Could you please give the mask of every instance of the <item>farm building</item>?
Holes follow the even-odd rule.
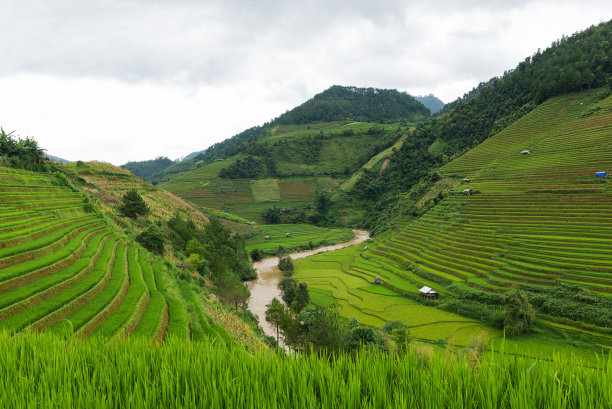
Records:
[[[464,178],[463,180],[462,178],[462,183],[468,183],[472,180],[468,178]]]
[[[524,150],[520,152],[520,154],[525,155],[530,155],[531,153],[531,151],[529,150]]]
[[[269,240],[271,237],[268,235],[264,237],[265,240]]]
[[[292,234],[289,232],[287,232],[286,235],[287,238],[292,237]]]
[[[472,189],[464,189],[463,192],[464,194],[469,196],[472,195]]]
[[[425,298],[432,298],[436,297],[438,293],[434,290],[431,288],[427,286],[423,286],[419,291]]]

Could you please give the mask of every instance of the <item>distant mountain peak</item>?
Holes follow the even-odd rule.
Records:
[[[439,99],[431,93],[424,96],[414,96],[415,99],[420,102],[427,107],[430,111],[432,115],[442,110],[445,104]]]

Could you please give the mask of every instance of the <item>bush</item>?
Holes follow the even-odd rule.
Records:
[[[283,257],[281,257],[279,261],[278,268],[283,272],[285,276],[289,277],[293,275],[294,270],[294,266],[291,257],[287,256]]]
[[[164,255],[164,245],[166,241],[165,235],[161,229],[155,225],[150,225],[147,229],[137,236],[136,240],[148,250],[158,255]]]

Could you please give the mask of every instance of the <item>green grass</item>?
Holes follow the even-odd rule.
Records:
[[[15,337],[2,333],[0,337],[0,379],[20,378],[21,382],[0,382],[0,406],[13,408],[44,406],[48,408],[80,407],[99,408],[202,407],[219,408],[284,408],[323,407],[352,408],[358,407],[405,408],[429,407],[434,408],[583,408],[605,409],[612,400],[612,357],[584,367],[580,360],[558,357],[548,360],[526,358],[501,352],[485,354],[477,364],[467,356],[448,354],[429,355],[416,348],[400,358],[384,354],[364,352],[355,355],[325,356],[286,356],[261,350],[248,354],[242,349],[228,349],[221,343],[208,339],[191,343],[171,338],[155,349],[144,339],[132,338],[116,343],[107,343],[103,339],[93,338],[84,341],[66,340],[46,334]]]
[[[257,202],[280,201],[280,191],[278,181],[278,179],[260,179],[251,181],[251,190],[253,198]]]
[[[246,247],[248,251],[256,248],[269,253],[281,246],[289,251],[302,250],[309,248],[311,242],[315,248],[327,244],[333,244],[348,241],[354,237],[354,233],[348,229],[337,229],[319,227],[305,224],[277,224],[275,225],[261,225],[256,236],[246,241]],[[286,233],[291,233],[291,237],[286,237]],[[265,239],[266,236],[270,236],[270,239]]]

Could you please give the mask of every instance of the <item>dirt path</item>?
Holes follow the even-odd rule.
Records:
[[[281,299],[280,291],[277,286],[283,277],[282,273],[277,267],[279,261],[279,257],[269,257],[253,264],[253,266],[256,270],[258,275],[257,279],[247,282],[247,286],[251,292],[251,297],[249,301],[248,307],[259,319],[259,324],[267,335],[276,337],[276,330],[265,318],[266,305],[270,303],[274,297]],[[336,250],[361,243],[369,238],[369,232],[360,230],[353,230],[355,234],[355,238],[347,242],[322,247],[311,250],[290,254],[291,259],[299,259],[324,252]]]

